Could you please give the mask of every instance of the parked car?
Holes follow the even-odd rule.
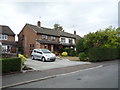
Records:
[[[48,61],[55,61],[56,59],[56,55],[54,54],[50,51],[46,49],[35,49],[32,51],[32,55],[30,56],[32,56],[32,60],[39,59],[43,61],[43,62]]]

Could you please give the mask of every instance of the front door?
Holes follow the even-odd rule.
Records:
[[[51,52],[51,45],[49,43],[48,48]]]

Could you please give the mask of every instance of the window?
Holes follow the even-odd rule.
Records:
[[[51,36],[51,40],[55,40],[55,37],[53,36]]]
[[[72,44],[73,44],[73,40],[71,39],[69,39],[69,43]]]
[[[36,53],[42,54],[42,52],[38,52]]]
[[[35,49],[34,52],[35,53],[36,53]]]
[[[2,45],[2,52],[7,52],[7,45]]]
[[[52,53],[50,51],[46,49],[45,49],[40,50],[44,53]]]
[[[61,42],[64,43],[65,43],[65,38],[61,38]]]
[[[0,40],[7,40],[8,38],[8,36],[3,34],[0,34]]]
[[[47,35],[42,35],[42,39],[47,39]]]
[[[33,50],[34,48],[34,44],[30,44],[30,50]]]

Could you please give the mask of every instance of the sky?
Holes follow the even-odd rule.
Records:
[[[37,25],[37,21],[41,21],[41,26],[49,28],[53,28],[55,23],[60,24],[66,32],[73,33],[75,29],[77,33],[77,34],[81,36],[82,37],[90,32],[94,32],[100,29],[104,29],[112,25],[112,26],[117,28],[118,26],[118,4],[119,0],[1,0],[0,7],[0,25],[6,25],[10,27],[15,33],[15,34],[19,34],[19,33],[25,25],[27,23],[35,25]],[[16,39],[17,41],[17,36]]]

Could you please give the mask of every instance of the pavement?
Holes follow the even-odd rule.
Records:
[[[108,63],[109,62],[109,64],[114,64],[111,62],[117,62],[117,60],[113,61],[109,61],[104,62],[96,63],[86,64],[76,65],[64,67],[57,68],[47,69],[49,70],[35,71],[31,72],[19,73],[8,75],[3,76],[2,79],[2,87],[5,88],[6,88],[19,85],[20,84],[22,85],[23,84],[37,81],[38,80],[42,80],[54,77],[57,75],[62,74],[73,72],[80,70],[82,70],[95,67],[102,65],[107,65]]]

